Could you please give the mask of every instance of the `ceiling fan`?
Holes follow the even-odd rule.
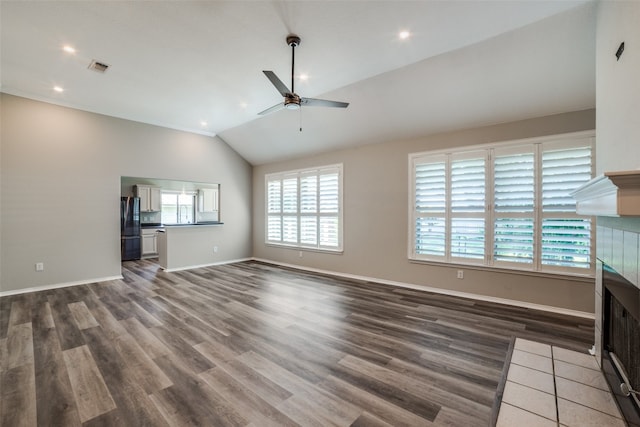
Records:
[[[289,90],[283,82],[277,77],[273,71],[262,71],[284,98],[284,102],[275,105],[257,114],[262,115],[277,111],[283,108],[294,110],[300,109],[301,106],[309,106],[346,108],[350,103],[335,101],[301,97],[294,92],[294,76],[295,54],[295,48],[301,43],[301,38],[294,34],[289,34],[286,39],[287,44],[292,48],[291,83],[291,90]]]

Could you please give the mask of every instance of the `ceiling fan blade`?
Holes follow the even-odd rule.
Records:
[[[276,76],[274,72],[270,71],[263,71],[263,72],[266,76],[276,88],[282,96],[286,97],[286,95],[291,93],[284,83]]]
[[[265,115],[279,110],[284,108],[284,103],[281,102],[258,113],[258,115]]]
[[[327,107],[344,108],[348,108],[349,103],[336,101],[327,100],[311,98],[301,98],[301,105],[307,106],[320,107]]]

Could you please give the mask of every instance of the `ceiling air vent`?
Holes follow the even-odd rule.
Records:
[[[92,60],[92,61],[88,67],[91,70],[102,73],[106,72],[109,67],[109,65],[103,62]]]

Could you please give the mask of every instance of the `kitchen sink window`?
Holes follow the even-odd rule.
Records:
[[[189,224],[195,222],[195,217],[196,193],[175,192],[167,191],[162,191],[162,210],[161,216],[163,224]]]

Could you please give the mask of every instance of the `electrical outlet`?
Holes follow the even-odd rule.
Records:
[[[213,251],[215,253],[219,252],[218,251],[218,246],[214,246]]]
[[[302,258],[303,256],[303,252],[301,251],[300,250],[298,254],[299,258]]]
[[[39,262],[35,264],[35,270],[38,272],[40,272],[44,271],[44,263],[40,262]]]
[[[457,277],[458,279],[462,279],[464,278],[464,274],[463,270],[457,270]]]

